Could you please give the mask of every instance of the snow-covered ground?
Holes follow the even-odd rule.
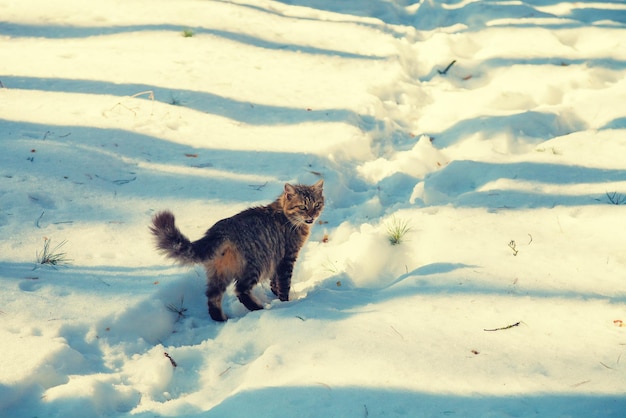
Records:
[[[0,0],[0,417],[136,416],[217,417],[622,417],[626,415],[626,277],[626,4],[617,0],[576,1],[544,0],[505,1],[301,0],[98,0]],[[250,206],[273,201],[286,182],[312,183],[323,176],[327,206],[296,266],[291,302],[274,301],[267,284],[256,289],[268,309],[249,313],[230,291],[224,300],[228,323],[213,323],[206,310],[203,270],[177,267],[154,251],[148,225],[155,210],[172,209],[182,230],[194,240],[218,220]],[[65,254],[56,266],[36,264],[47,244],[54,254]],[[389,244],[389,230],[405,224],[409,229],[398,246]]]

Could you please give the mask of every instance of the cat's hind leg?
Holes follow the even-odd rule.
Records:
[[[210,316],[217,321],[224,321],[228,318],[224,315],[222,308],[222,299],[227,287],[234,278],[240,277],[243,270],[244,262],[239,251],[236,246],[229,241],[225,241],[215,252],[212,258],[205,263],[208,284],[206,294],[208,298],[208,307]]]
[[[223,312],[222,307],[222,298],[227,286],[226,282],[215,275],[210,275],[207,273],[208,280],[207,285],[206,295],[208,299],[208,310],[209,314],[213,320],[222,322],[227,320],[227,318]]]

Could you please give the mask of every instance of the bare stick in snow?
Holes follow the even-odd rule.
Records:
[[[265,184],[259,184],[255,185],[253,184],[247,185],[254,190],[259,191],[261,191],[266,185],[267,187],[268,182],[263,183]]]
[[[41,228],[40,223],[40,222],[43,217],[45,213],[45,211],[42,211],[41,215],[40,215],[36,221],[36,226],[37,228]]]
[[[519,326],[521,323],[521,321],[518,322],[507,326],[490,329],[484,329],[484,331],[490,332],[504,330]]]
[[[404,340],[404,338],[402,334],[394,327],[391,325],[390,324],[391,329],[403,340]]]
[[[145,91],[134,94],[131,96],[129,97],[136,98],[143,95],[147,95],[149,99],[154,101],[155,100],[155,96],[153,91],[151,90],[147,90],[149,91]]]
[[[456,62],[456,60],[453,60],[443,71],[441,70],[437,70],[440,75],[446,75],[449,70]]]
[[[164,356],[169,359],[169,360],[173,367],[177,367],[177,364],[173,358],[166,352],[164,352]]]

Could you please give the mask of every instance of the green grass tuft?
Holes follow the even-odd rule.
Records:
[[[390,223],[387,227],[387,237],[389,241],[392,245],[398,245],[405,241],[405,235],[412,230],[408,220],[403,219],[399,219],[393,216]]]

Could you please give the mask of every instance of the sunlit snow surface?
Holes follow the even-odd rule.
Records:
[[[243,417],[623,417],[626,409],[626,8],[621,1],[354,1],[64,0],[0,0],[0,416],[5,417]],[[296,265],[290,302],[277,302],[266,284],[254,290],[267,309],[249,313],[230,290],[225,297],[226,324],[213,323],[207,313],[203,270],[178,267],[155,252],[147,226],[156,210],[172,209],[182,231],[195,240],[215,222],[248,207],[273,201],[287,182],[312,183],[325,178],[326,207]],[[46,243],[62,257],[56,265],[37,265]],[[407,226],[399,245],[389,244],[390,228]]]

